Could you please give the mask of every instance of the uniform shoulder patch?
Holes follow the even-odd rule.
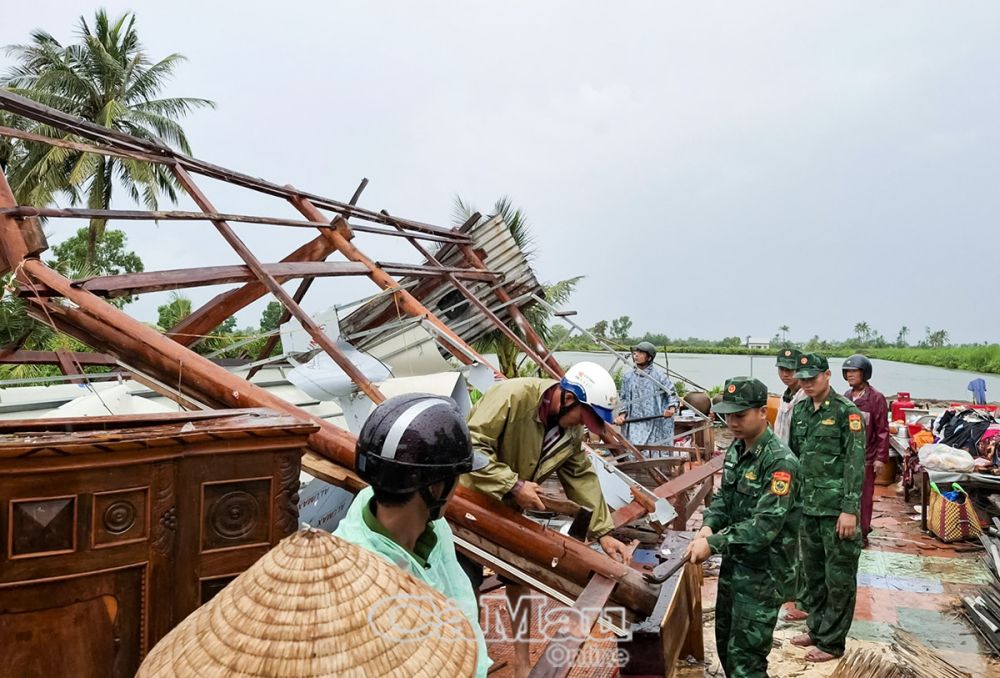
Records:
[[[862,418],[860,414],[856,413],[852,413],[848,415],[849,427],[852,432],[860,432],[863,427]]]
[[[772,476],[770,487],[771,494],[778,496],[785,496],[790,493],[792,477],[791,473],[784,471],[776,471]]]

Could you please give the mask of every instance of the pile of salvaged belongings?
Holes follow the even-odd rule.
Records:
[[[991,414],[979,409],[968,408],[961,410],[950,409],[941,415],[935,423],[934,428],[939,443],[967,451],[974,458],[975,472],[1000,475],[1000,467],[997,462],[997,435],[1000,435],[1000,426]]]
[[[890,646],[880,646],[849,650],[840,661],[830,678],[972,678],[970,674],[960,670],[940,657],[911,634],[893,626],[894,644]]]
[[[995,654],[1000,656],[1000,519],[995,518],[989,532],[980,536],[980,540],[985,548],[982,561],[990,576],[989,583],[981,587],[976,597],[966,596],[963,600],[964,611],[969,620],[992,649]]]
[[[247,678],[314,678],[344,676],[474,676],[477,664],[476,640],[468,621],[442,594],[376,555],[321,530],[307,528],[289,536],[166,635],[145,658],[136,678],[222,678],[235,675]]]

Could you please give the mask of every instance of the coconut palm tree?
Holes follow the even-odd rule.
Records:
[[[787,344],[787,332],[790,331],[790,327],[786,324],[780,326],[778,330],[782,332],[782,342]]]
[[[112,20],[104,10],[97,10],[92,27],[83,16],[78,23],[78,42],[63,46],[51,34],[40,30],[32,33],[30,43],[6,46],[5,51],[17,61],[0,82],[8,90],[99,125],[190,152],[187,136],[177,120],[197,108],[214,107],[214,102],[198,98],[156,98],[185,57],[173,53],[154,63],[145,51],[137,33],[135,15],[127,12]],[[114,186],[118,183],[135,202],[156,210],[160,194],[175,202],[180,187],[167,166],[72,151],[37,143],[26,143],[21,153],[5,151],[19,161],[11,164],[9,178],[19,203],[44,207],[58,196],[65,196],[73,206],[84,202],[89,209],[110,209]],[[104,231],[107,220],[93,219],[89,227],[88,264],[93,263],[97,240]],[[68,137],[47,125],[33,125],[31,130],[49,136]],[[0,162],[5,152],[0,148]]]
[[[866,322],[855,323],[854,331],[860,343],[866,343],[869,339],[872,331],[870,325]]]
[[[520,208],[515,208],[509,196],[503,196],[495,202],[491,215],[483,217],[483,222],[499,215],[503,219],[516,243],[529,261],[534,258],[533,239],[525,214]],[[475,346],[478,351],[496,353],[500,370],[507,377],[518,377],[518,347],[499,330],[494,330],[478,340]],[[548,308],[536,303],[524,309],[524,314],[530,325],[547,345],[551,340],[551,313]],[[582,276],[578,276],[548,285],[543,284],[543,296],[553,306],[559,306],[568,300]],[[459,196],[456,196],[452,215],[455,226],[464,224],[477,210]],[[510,328],[519,334],[519,329],[511,322]]]

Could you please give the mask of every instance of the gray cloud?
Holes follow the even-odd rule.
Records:
[[[348,197],[362,176],[372,179],[362,204],[435,223],[447,223],[455,192],[483,208],[505,192],[526,210],[535,228],[540,255],[535,266],[544,281],[586,274],[572,305],[586,324],[625,313],[634,318],[636,331],[664,331],[674,336],[769,335],[786,322],[794,338],[846,336],[864,319],[891,339],[904,323],[918,336],[926,325],[947,328],[956,341],[998,340],[998,319],[984,307],[1000,279],[987,257],[996,203],[999,56],[995,33],[1000,8],[992,3],[616,3],[298,3],[279,8],[267,2],[218,3],[179,1],[140,7],[139,29],[152,55],[181,52],[189,57],[171,93],[213,98],[220,109],[198,113],[186,124],[199,158],[334,196]],[[126,225],[132,243],[151,269],[235,262],[236,258],[209,225]],[[90,3],[39,1],[3,13],[0,44],[23,41],[38,26],[68,40],[77,15],[93,12]],[[221,210],[294,214],[275,200],[207,182],[206,189]],[[309,236],[245,225],[239,229],[263,259],[277,260]],[[334,280],[315,286],[306,306],[313,311],[371,291],[368,281]],[[362,241],[378,259],[416,259],[402,243]],[[129,310],[150,319],[163,295],[148,295]],[[973,303],[967,289],[985,291],[982,304]],[[255,324],[259,306],[240,319]],[[126,3],[108,2],[112,13],[128,7]]]

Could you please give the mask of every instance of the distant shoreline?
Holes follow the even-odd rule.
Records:
[[[1000,345],[992,344],[980,346],[960,346],[937,348],[907,347],[835,347],[814,349],[828,357],[843,358],[859,353],[875,359],[986,374],[1000,374]],[[690,346],[675,345],[671,346],[657,346],[658,351],[669,354],[685,353],[690,354],[758,356],[764,357],[776,355],[778,347],[765,350],[757,349],[751,350],[741,347]],[[560,347],[560,351],[589,352],[601,352],[602,348],[596,344]]]

